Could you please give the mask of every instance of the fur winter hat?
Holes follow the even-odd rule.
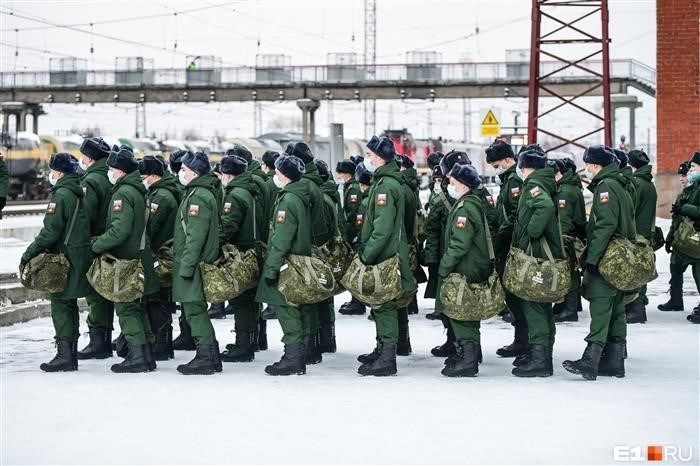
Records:
[[[300,158],[293,155],[283,154],[275,162],[275,168],[288,178],[293,182],[297,181],[305,174],[305,164]]]
[[[442,152],[438,151],[436,152],[430,153],[428,157],[427,158],[427,162],[428,166],[432,171],[434,167],[435,167],[439,165],[440,161],[443,157],[444,155]]]
[[[451,171],[456,164],[466,164],[471,165],[471,160],[466,152],[453,150],[443,156],[439,162],[439,166],[444,174],[450,174]]]
[[[349,159],[345,159],[338,162],[335,171],[338,173],[345,173],[349,174],[354,175],[357,167],[355,163]]]
[[[450,173],[450,177],[463,184],[473,190],[477,188],[481,184],[481,180],[479,174],[475,168],[471,165],[465,164],[455,164],[452,169]]]
[[[648,155],[642,150],[631,150],[627,155],[629,160],[629,164],[636,169],[644,166],[650,163],[650,159]]]
[[[188,152],[182,159],[182,164],[186,166],[200,176],[207,174],[211,172],[212,168],[210,164],[209,159],[207,154],[203,152],[198,152],[194,153]]]
[[[609,148],[613,152],[617,159],[618,163],[618,168],[621,169],[625,168],[628,164],[629,159],[628,158],[628,154],[621,150],[616,148]]]
[[[373,136],[367,144],[367,148],[372,152],[387,162],[395,161],[396,155],[395,148],[393,142],[387,137],[381,137]]]
[[[122,170],[126,173],[130,173],[138,169],[138,163],[132,151],[125,147],[120,147],[114,146],[106,162],[108,166]]]
[[[268,167],[274,169],[275,160],[281,155],[278,152],[274,151],[266,151],[262,156],[262,162]]]
[[[51,155],[49,163],[49,168],[56,171],[67,174],[72,174],[76,172],[78,167],[78,163],[76,159],[70,154],[66,153],[55,153]]]
[[[85,138],[82,143],[80,148],[80,152],[93,160],[97,160],[108,157],[110,153],[110,148],[108,144],[100,137],[93,138]]]
[[[304,164],[310,163],[314,158],[314,156],[309,147],[306,143],[302,142],[298,142],[293,144],[290,143],[285,150],[286,154],[295,156],[302,160]]]
[[[360,162],[357,167],[355,174],[355,178],[358,183],[366,185],[370,185],[372,176],[370,172],[365,168],[364,162]]]
[[[526,168],[540,169],[545,167],[547,162],[547,156],[543,153],[534,149],[530,149],[523,152],[518,155],[518,165],[521,169]]]
[[[589,147],[584,151],[583,160],[585,163],[598,164],[596,165],[606,166],[616,161],[617,159],[614,153],[610,149],[603,145],[594,145]]]
[[[322,160],[316,159],[315,158],[314,162],[316,166],[319,173],[319,175],[324,182],[327,181],[330,177],[330,173],[329,168],[326,162]]]
[[[253,159],[252,154],[247,147],[239,144],[234,144],[234,146],[226,151],[225,155],[228,156],[232,156],[232,155],[240,157],[244,159],[249,166]]]
[[[240,175],[246,171],[248,167],[248,163],[243,157],[235,155],[228,155],[221,159],[220,170],[222,174],[236,175]]]
[[[164,165],[159,159],[154,156],[144,156],[142,160],[138,162],[138,168],[139,172],[143,175],[152,175],[163,176],[164,170]]]
[[[491,163],[508,158],[516,159],[511,145],[499,139],[497,139],[485,150],[486,154],[486,159],[487,163]]]

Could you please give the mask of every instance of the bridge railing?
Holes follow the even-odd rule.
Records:
[[[458,82],[474,83],[513,82],[527,82],[529,78],[529,63],[503,62],[475,62],[471,63],[441,63],[414,65],[400,64],[356,65],[352,66],[338,65],[285,66],[277,68],[229,67],[217,69],[155,69],[147,73],[132,75],[125,81],[113,70],[97,70],[58,72],[38,71],[0,72],[0,88],[55,88],[59,89],[89,87],[115,87],[186,86],[196,87],[209,86],[220,84],[245,86],[306,83],[311,84],[345,84],[375,82],[423,82],[427,83]],[[611,60],[611,74],[612,78],[634,79],[655,88],[656,74],[654,69],[635,60]],[[551,76],[551,80],[570,80],[591,78],[592,74],[575,67],[570,67]],[[541,74],[546,74],[561,68],[561,62],[541,62]],[[601,67],[601,61],[582,62],[584,67],[599,71]]]

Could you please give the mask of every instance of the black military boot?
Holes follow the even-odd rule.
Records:
[[[602,351],[598,367],[598,376],[607,376],[621,378],[625,377],[624,358],[624,349],[625,345],[622,343],[616,343],[608,342]]]
[[[510,344],[498,349],[495,353],[502,357],[515,357],[519,355],[527,353],[530,347],[528,333],[528,329],[523,327],[516,327],[514,333],[514,341]]]
[[[221,361],[218,343],[214,342],[213,344],[205,345],[197,345],[195,357],[189,362],[178,366],[177,371],[184,375],[209,375],[222,371]]]
[[[265,320],[276,320],[277,318],[276,310],[275,310],[274,306],[268,305],[262,310],[261,314],[261,318]]]
[[[267,330],[267,321],[261,317],[258,321],[256,340],[257,344],[257,350],[264,351],[268,349]]]
[[[174,358],[173,342],[172,335],[172,325],[166,325],[160,329],[156,335],[156,341],[153,349],[155,361],[166,361]]]
[[[387,343],[379,343],[378,348],[378,356],[374,361],[361,365],[358,369],[358,374],[365,376],[369,375],[376,376],[385,376],[394,375],[397,373],[396,360],[396,345]]]
[[[645,305],[641,298],[637,298],[629,304],[625,306],[626,318],[628,324],[645,323],[647,320]]]
[[[436,312],[438,311],[433,311],[433,312],[425,314],[425,318],[429,320],[437,320],[441,319],[442,315],[443,314]]]
[[[210,319],[226,319],[226,310],[224,301],[219,303],[212,303],[208,310],[208,314]]]
[[[325,323],[327,324],[322,324],[319,330],[319,348],[322,353],[335,353],[337,349],[335,333],[335,327],[333,323]]]
[[[129,347],[127,356],[122,362],[111,366],[111,370],[116,373],[133,373],[150,372],[152,366],[149,363],[146,358],[147,345],[136,345],[128,344]]]
[[[475,377],[478,373],[478,344],[471,342],[461,346],[457,346],[455,355],[453,359],[454,362],[448,365],[441,371],[442,375],[449,377]]]
[[[77,342],[73,342],[58,340],[56,343],[56,354],[52,360],[46,363],[42,363],[40,366],[41,371],[50,372],[75,371],[78,369]]]
[[[441,345],[435,347],[431,349],[431,354],[436,357],[448,357],[456,353],[455,340],[456,342],[454,331],[451,326],[452,325],[447,324],[447,337],[446,342]]]
[[[596,380],[598,373],[602,351],[602,347],[594,343],[588,343],[588,344],[581,358],[581,359],[575,361],[565,360],[562,365],[568,371],[574,374],[581,375],[588,380]]]
[[[511,312],[509,310],[508,312],[501,316],[502,321],[508,323],[512,323],[513,321],[513,317]]]
[[[174,357],[174,351],[172,347],[172,316],[170,310],[165,302],[158,300],[148,300],[146,305],[151,330],[156,339],[152,349],[154,357],[156,361],[166,361]]]
[[[516,367],[512,369],[512,374],[519,377],[547,377],[552,375],[550,368],[548,347],[545,345],[538,345],[531,345],[530,352],[530,356],[528,361],[520,366]]]
[[[116,352],[117,356],[122,358],[126,358],[128,351],[128,345],[125,337],[123,333],[119,333],[121,334],[114,340],[114,351]]]
[[[89,359],[103,359],[111,357],[113,355],[111,343],[111,332],[107,332],[94,328],[89,328],[89,343],[82,350],[77,352],[77,357],[82,360]]]
[[[255,354],[253,342],[253,333],[242,331],[237,331],[236,336],[235,343],[226,345],[226,350],[221,353],[221,360],[225,362],[250,362],[254,360]]]
[[[148,343],[144,346],[144,356],[149,368],[149,371],[153,371],[157,368],[155,355],[154,344]]]
[[[318,331],[312,331],[312,332],[309,336],[306,348],[305,357],[305,365],[312,365],[317,364],[322,362],[322,354],[320,350],[319,343],[319,338]]]
[[[191,334],[191,329],[185,318],[181,314],[179,321],[180,333],[178,337],[173,340],[173,349],[178,350],[191,351],[196,349],[196,346]]]
[[[407,320],[403,322],[399,321],[398,326],[399,331],[398,334],[398,341],[396,347],[396,354],[400,356],[409,356],[412,352],[409,329],[409,324]]]
[[[574,292],[567,294],[565,300],[562,304],[560,311],[554,315],[554,321],[558,323],[559,322],[578,322],[578,303],[580,298],[578,292]]]
[[[361,315],[366,313],[366,306],[361,302],[352,296],[351,301],[343,304],[339,310],[339,313],[346,315]]]
[[[407,312],[409,315],[418,314],[419,312],[417,301],[417,297],[414,297],[408,305],[407,308]]]
[[[684,311],[683,296],[682,289],[675,287],[671,287],[670,292],[670,298],[668,302],[657,306],[658,310],[662,311],[671,312]]]
[[[265,372],[270,375],[279,376],[293,375],[294,374],[301,375],[306,373],[305,354],[306,345],[302,344],[285,344],[284,349],[284,353],[279,362],[269,365],[265,368]]]
[[[379,342],[377,342],[377,344],[373,350],[369,353],[363,354],[357,357],[357,361],[363,364],[368,364],[374,362],[379,356]]]
[[[687,316],[687,320],[692,323],[696,324],[700,324],[700,312],[696,311],[694,311],[694,312]]]

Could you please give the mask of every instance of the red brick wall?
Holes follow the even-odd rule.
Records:
[[[675,176],[663,175],[675,173],[680,162],[690,158],[694,151],[700,150],[700,0],[656,0],[657,28],[657,157],[659,178],[657,182],[659,193],[659,214],[665,213],[678,192],[677,183],[674,185]]]

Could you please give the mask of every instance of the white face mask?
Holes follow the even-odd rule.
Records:
[[[520,167],[516,167],[516,173],[519,178],[523,180],[525,179],[525,177]]]
[[[499,175],[503,174],[506,170],[506,169],[502,167],[497,167],[499,168],[495,168],[495,171],[497,175]]]
[[[370,173],[374,173],[377,168],[371,161],[368,157],[364,161],[364,165],[368,172],[369,171]]]
[[[344,185],[347,182],[344,179],[336,178],[336,183],[340,186]]]
[[[438,194],[442,192],[442,188],[440,184],[435,184],[435,186],[433,188],[433,192],[436,194]]]
[[[57,183],[58,179],[54,177],[52,173],[49,173],[48,178],[48,180],[51,186],[55,186]]]
[[[450,196],[454,199],[456,200],[460,198],[462,196],[461,195],[454,186],[450,184],[450,185],[447,186],[447,191]]]
[[[183,186],[187,186],[189,184],[190,180],[186,179],[185,176],[185,172],[182,170],[181,169],[178,173],[178,178],[180,182]]]
[[[273,181],[276,187],[280,189],[283,189],[285,186],[285,184],[281,181],[277,175],[276,173],[273,177]]]
[[[148,181],[146,180],[148,179],[144,179],[143,178],[142,183],[147,190],[150,188],[150,185]]]
[[[81,157],[81,158],[78,162],[80,168],[84,171],[88,168],[84,161],[85,159],[85,157]]]
[[[113,171],[109,169],[107,174],[109,182],[113,185],[119,180],[115,177],[115,176]]]
[[[594,178],[594,174],[586,168],[583,174],[590,180],[592,180]]]

